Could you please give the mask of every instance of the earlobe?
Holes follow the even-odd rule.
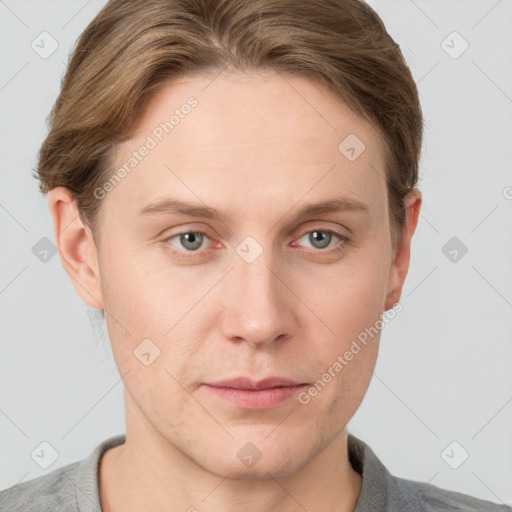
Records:
[[[405,224],[404,225],[400,242],[390,269],[388,284],[388,291],[385,303],[385,310],[391,309],[400,299],[404,283],[408,272],[410,260],[410,251],[411,241],[417,226],[422,200],[420,189],[414,188],[404,199],[404,205],[406,216]]]
[[[97,250],[90,229],[81,220],[76,203],[70,190],[64,187],[57,187],[48,191],[47,202],[53,222],[54,237],[58,248],[62,265],[70,277],[73,285],[80,297],[90,306],[96,309],[104,309],[99,270]]]

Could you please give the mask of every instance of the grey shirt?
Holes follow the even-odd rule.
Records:
[[[354,512],[442,512],[446,511],[483,512],[512,512],[512,507],[496,504],[453,491],[446,490],[430,484],[404,479],[391,475],[368,445],[349,433],[348,438],[349,460],[355,470],[362,474],[362,486]],[[15,485],[0,492],[0,512],[101,512],[98,491],[98,464],[103,453],[111,447],[124,443],[125,434],[109,438],[98,445],[87,458],[56,469],[45,475]]]

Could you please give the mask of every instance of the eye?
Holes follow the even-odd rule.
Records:
[[[202,244],[207,237],[206,233],[199,231],[185,231],[187,232],[178,233],[166,239],[166,241],[172,241],[173,239],[177,239],[182,248],[187,252],[196,252],[200,249]]]
[[[342,235],[331,230],[325,229],[314,229],[303,234],[299,239],[300,240],[304,238],[310,243],[313,248],[321,250],[328,248],[333,239],[338,239],[338,242],[330,247],[342,246],[346,242],[348,242],[348,238],[343,236]],[[296,243],[292,244],[296,246]]]

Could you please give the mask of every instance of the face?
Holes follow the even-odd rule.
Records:
[[[306,79],[269,73],[236,74],[225,72],[213,80],[214,75],[183,78],[161,89],[151,101],[134,135],[114,152],[115,169],[130,169],[102,188],[98,259],[101,295],[115,360],[124,382],[127,399],[127,429],[153,436],[165,451],[177,453],[212,473],[241,478],[264,478],[292,474],[322,452],[343,430],[363,399],[377,358],[379,335],[372,337],[348,360],[344,356],[363,331],[379,323],[380,315],[396,301],[390,299],[392,256],[382,140],[372,126],[348,109],[346,105]],[[231,392],[206,385],[239,376],[257,381],[270,377],[286,378],[305,386],[285,392]],[[338,200],[338,209],[305,208]],[[175,201],[191,205],[179,209]],[[245,463],[247,454],[257,462]]]

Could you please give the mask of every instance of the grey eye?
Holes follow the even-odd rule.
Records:
[[[329,231],[321,230],[313,230],[308,235],[308,239],[314,247],[318,249],[322,249],[329,246],[332,239],[332,235]]]
[[[179,241],[182,246],[187,250],[194,251],[200,248],[203,242],[204,238],[204,234],[197,232],[187,232],[185,233],[178,234],[168,239],[171,240],[174,238],[179,237]]]

